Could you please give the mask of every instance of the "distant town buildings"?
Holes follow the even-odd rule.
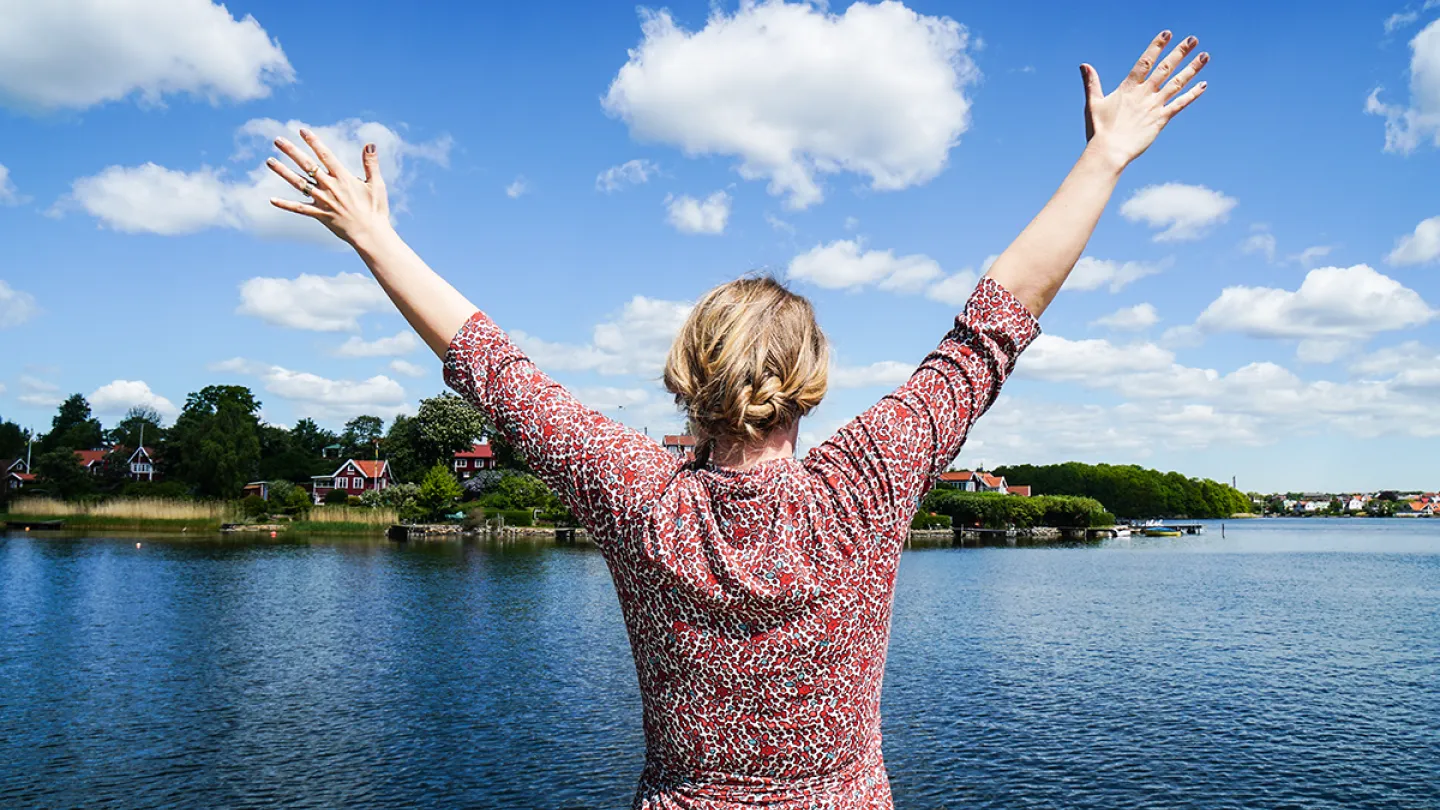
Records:
[[[1031,486],[1010,486],[1004,477],[995,475],[983,471],[953,470],[941,474],[937,483],[937,488],[955,489],[966,492],[1009,494],[1024,497],[1031,496]]]

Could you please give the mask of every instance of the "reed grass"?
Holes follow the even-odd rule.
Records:
[[[48,497],[29,497],[16,499],[9,507],[10,514],[38,517],[115,519],[126,520],[151,520],[222,523],[235,521],[238,517],[238,511],[233,503],[213,501],[187,501],[157,498],[115,499],[98,502],[70,502]]]
[[[347,524],[368,527],[387,527],[400,522],[397,510],[390,508],[377,508],[331,505],[323,505],[312,508],[303,517],[300,522],[311,524]]]

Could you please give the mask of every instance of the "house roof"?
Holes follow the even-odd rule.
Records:
[[[1031,486],[1012,485],[1008,487],[1009,493],[1015,495],[1027,497],[1031,496]]]
[[[969,481],[975,474],[970,471],[948,471],[940,474],[940,480],[948,482],[958,482]]]
[[[353,460],[354,464],[359,468],[364,476],[368,478],[377,478],[385,476],[388,464],[388,461],[369,461]]]
[[[462,458],[471,459],[486,459],[493,458],[493,446],[487,443],[476,443],[468,450],[459,451],[454,454],[454,458],[458,459]]]
[[[985,473],[979,473],[980,477],[984,480],[987,486],[994,488],[998,488],[1004,484],[1004,478]]]
[[[17,458],[15,459],[0,459],[0,472],[7,472],[13,469],[17,466],[23,466],[25,459]]]
[[[28,473],[12,472],[9,474],[23,482],[32,482],[36,480],[36,475]]]
[[[81,466],[88,468],[94,464],[102,461],[109,451],[103,450],[76,450],[74,452]]]
[[[686,435],[667,435],[663,437],[663,445],[668,446],[693,447],[697,445],[697,437]]]

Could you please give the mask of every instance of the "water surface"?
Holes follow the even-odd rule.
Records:
[[[426,806],[546,808],[625,807],[643,760],[638,694],[619,610],[601,556],[588,548],[474,545],[397,546],[367,541],[296,544],[190,542],[134,537],[50,539],[13,534],[0,540],[0,807],[245,807]],[[902,561],[884,703],[887,760],[898,808],[1386,807],[1440,808],[1440,521],[1310,520],[1233,521],[1197,537],[1118,540],[1097,547],[911,550]]]

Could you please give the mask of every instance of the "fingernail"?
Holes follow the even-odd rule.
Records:
[[[1208,82],[1202,82],[1199,84],[1199,88],[1203,90],[1204,89],[1208,86]]]
[[[374,154],[376,151],[376,147],[374,143],[365,145],[365,154]]]
[[[1172,32],[1168,30],[1161,32],[1160,37],[1163,40],[1168,40],[1172,37]]]
[[[1198,39],[1192,36],[1187,39],[1186,44],[1192,47],[1198,43]]]
[[[302,128],[298,131],[302,137],[308,137],[310,134],[310,130]]]
[[[1210,57],[1208,53],[1202,53],[1199,57],[1200,63],[1207,63]]]
[[[266,163],[269,165],[274,165],[278,163],[277,159],[271,158],[267,158]]]

